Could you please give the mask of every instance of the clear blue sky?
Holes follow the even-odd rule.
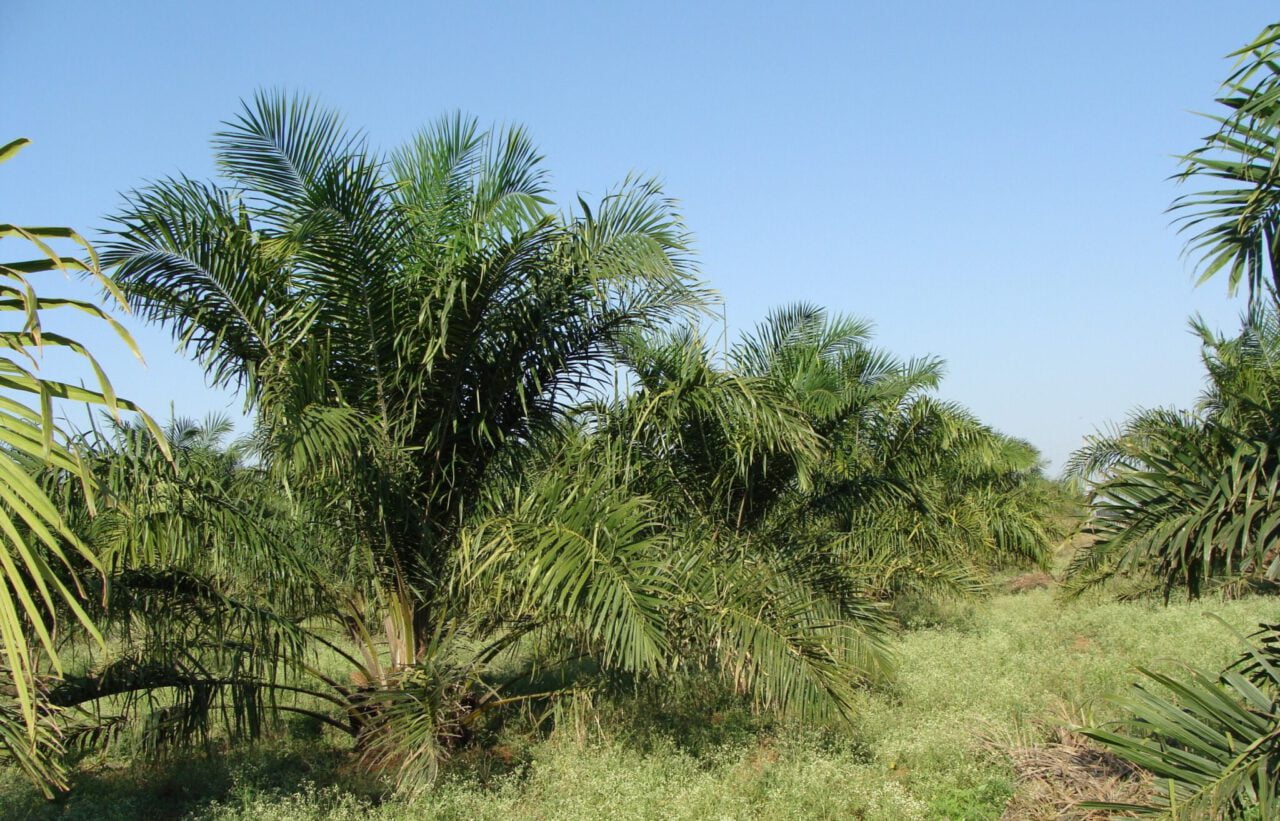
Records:
[[[1209,126],[1190,112],[1205,111],[1231,64],[1222,56],[1249,40],[1276,12],[1268,2],[1136,2],[534,3],[68,2],[4,0],[0,20],[0,142],[26,135],[36,143],[0,170],[0,219],[95,229],[125,190],[158,175],[210,175],[209,135],[259,86],[305,91],[340,109],[379,146],[392,147],[439,114],[460,108],[488,121],[523,122],[540,142],[564,202],[579,191],[597,194],[632,170],[658,174],[684,207],[706,277],[725,297],[731,328],[750,327],[774,305],[804,299],[875,320],[880,343],[901,355],[940,354],[949,364],[943,392],[1006,432],[1032,440],[1058,465],[1086,434],[1137,406],[1191,404],[1200,389],[1200,368],[1185,318],[1196,311],[1229,330],[1241,307],[1218,282],[1196,289],[1165,209],[1177,192],[1172,155],[1191,149]],[[206,389],[199,369],[175,354],[166,332],[134,326],[149,367],[134,365],[123,348],[69,316],[65,329],[91,340],[119,389],[160,416],[240,409],[238,400]]]

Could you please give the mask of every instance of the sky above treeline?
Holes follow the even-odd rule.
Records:
[[[723,296],[730,333],[752,327],[773,307],[803,299],[875,321],[877,343],[901,356],[938,355],[949,363],[941,394],[966,405],[994,427],[1037,444],[1057,470],[1086,435],[1140,406],[1192,405],[1201,389],[1201,366],[1186,320],[1196,312],[1225,331],[1233,331],[1244,303],[1217,280],[1199,288],[1166,209],[1179,190],[1169,175],[1212,126],[1201,117],[1233,64],[1223,56],[1249,41],[1276,13],[1266,2],[868,2],[498,3],[366,2],[49,2],[0,0],[0,143],[26,135],[34,144],[0,170],[0,221],[75,226],[93,238],[126,190],[166,175],[211,176],[209,137],[257,88],[300,90],[337,109],[378,148],[392,148],[440,115],[462,109],[488,123],[522,123],[545,153],[560,203],[598,196],[632,171],[658,175],[683,207],[705,279]],[[159,416],[241,412],[240,399],[206,387],[200,368],[176,353],[167,332],[128,321],[148,362],[144,368],[102,330],[68,314],[54,327],[89,342],[119,391]],[[83,284],[56,283],[49,292],[90,294]],[[55,357],[47,370],[70,378]]]

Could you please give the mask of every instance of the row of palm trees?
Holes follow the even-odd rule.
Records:
[[[298,712],[351,737],[361,760],[411,786],[429,783],[442,759],[495,711],[609,680],[662,683],[684,675],[713,675],[761,708],[813,719],[847,715],[856,686],[891,674],[886,603],[905,591],[979,591],[994,565],[1043,561],[1055,534],[1056,489],[1040,476],[1038,454],[934,396],[942,365],[934,359],[900,361],[871,345],[869,325],[807,305],[785,306],[733,345],[705,336],[711,294],[696,276],[678,211],[653,180],[629,178],[598,202],[554,212],[543,161],[522,129],[486,130],[460,115],[443,119],[385,158],[330,113],[301,98],[259,94],[214,140],[220,181],[169,178],[130,194],[101,250],[101,264],[138,314],[168,328],[214,384],[240,390],[256,423],[250,437],[230,442],[225,421],[174,422],[161,434],[148,422],[106,421],[59,444],[64,460],[29,458],[21,467],[64,535],[45,539],[44,553],[63,558],[61,597],[10,621],[3,639],[10,655],[41,647],[46,662],[71,645],[81,658],[74,670],[9,660],[16,682],[1,744],[45,785],[62,785],[61,752],[127,737],[155,749],[224,733],[232,739],[257,736],[273,715]],[[18,571],[6,577],[17,596],[41,583]]]
[[[1280,581],[1280,239],[1280,24],[1272,24],[1235,55],[1238,65],[1223,87],[1216,131],[1185,158],[1184,181],[1207,181],[1208,188],[1177,199],[1173,208],[1190,236],[1187,250],[1201,262],[1202,282],[1224,273],[1230,294],[1245,286],[1249,306],[1237,336],[1223,337],[1194,320],[1191,327],[1201,340],[1207,386],[1195,410],[1142,410],[1117,429],[1094,437],[1073,458],[1069,469],[1092,485],[1086,530],[1095,538],[1074,557],[1070,580],[1076,591],[1121,578],[1134,584],[1130,592],[1184,592],[1193,598],[1212,592],[1275,591]],[[1276,625],[1262,625],[1258,633],[1246,639],[1240,660],[1221,672],[1192,671],[1179,676],[1143,669],[1144,678],[1123,701],[1129,715],[1121,723],[1085,732],[1121,757],[1154,774],[1151,800],[1140,806],[1099,805],[1106,809],[1185,818],[1270,818],[1280,816],[1280,645]]]

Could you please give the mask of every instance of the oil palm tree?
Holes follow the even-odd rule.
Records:
[[[1044,502],[1026,492],[1038,477],[1039,458],[1034,449],[996,433],[959,406],[934,396],[942,374],[942,362],[931,358],[901,361],[869,344],[869,325],[801,304],[779,310],[728,352],[735,371],[765,379],[801,412],[824,443],[820,458],[809,462],[767,466],[786,494],[766,494],[752,505],[782,533],[802,529],[817,521],[853,551],[844,561],[870,569],[876,556],[889,558],[897,565],[916,560],[915,577],[922,581],[935,577],[925,567],[970,567],[969,577],[981,575],[986,565],[1023,561],[1042,561],[1055,536],[1046,521]],[[759,503],[772,497],[784,503],[768,509]]]
[[[1230,293],[1246,285],[1250,307],[1235,338],[1220,337],[1197,320],[1191,326],[1201,340],[1207,386],[1195,410],[1140,410],[1118,429],[1093,437],[1073,457],[1068,469],[1092,485],[1088,528],[1097,538],[1077,554],[1070,571],[1079,590],[1120,575],[1135,577],[1169,594],[1180,587],[1193,597],[1212,589],[1273,588],[1280,579],[1279,439],[1280,416],[1280,243],[1277,234],[1280,72],[1276,59],[1280,25],[1272,24],[1238,53],[1240,64],[1224,85],[1217,131],[1185,159],[1184,179],[1212,179],[1217,187],[1182,197],[1173,204],[1191,235],[1187,249],[1201,259],[1203,281],[1226,271]],[[1143,679],[1120,703],[1127,717],[1110,725],[1083,731],[1111,752],[1153,774],[1151,800],[1136,805],[1098,804],[1096,808],[1163,817],[1270,818],[1280,811],[1277,740],[1280,736],[1280,676],[1275,625],[1266,625],[1236,664],[1218,674],[1192,669],[1179,675],[1142,668]]]
[[[1226,111],[1213,119],[1219,128],[1185,158],[1184,180],[1212,179],[1229,187],[1191,193],[1173,204],[1190,236],[1188,251],[1201,259],[1203,281],[1225,270],[1232,293],[1244,282],[1250,303],[1237,338],[1223,339],[1195,319],[1191,327],[1201,340],[1208,385],[1194,412],[1160,409],[1137,412],[1123,427],[1091,438],[1072,460],[1068,469],[1093,486],[1089,527],[1098,539],[1079,553],[1071,571],[1081,588],[1120,574],[1143,577],[1162,586],[1166,596],[1179,586],[1195,597],[1209,587],[1273,585],[1280,579],[1280,565],[1273,547],[1280,521],[1276,497],[1280,481],[1276,434],[1280,396],[1280,293],[1280,244],[1276,240],[1280,197],[1277,157],[1280,68],[1276,60],[1280,26],[1272,24],[1233,56],[1240,58],[1219,99]]]
[[[170,178],[131,195],[103,258],[144,316],[170,326],[183,348],[202,361],[212,382],[241,389],[257,418],[266,462],[293,489],[333,499],[331,514],[373,569],[367,598],[379,602],[396,665],[411,664],[444,615],[439,612],[451,555],[471,502],[508,448],[520,448],[552,425],[576,395],[603,377],[622,333],[659,324],[699,305],[680,219],[653,181],[630,178],[596,205],[561,217],[547,210],[549,190],[540,156],[520,128],[489,133],[461,115],[441,120],[383,162],[332,114],[303,99],[260,94],[214,141],[225,184]],[[360,635],[362,614],[352,613],[351,633]]]

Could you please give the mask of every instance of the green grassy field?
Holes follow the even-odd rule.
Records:
[[[290,725],[279,737],[249,750],[143,766],[100,757],[82,762],[73,793],[48,803],[10,771],[0,781],[0,818],[117,818],[318,819],[481,818],[524,819],[772,818],[965,819],[999,818],[1021,785],[1008,751],[1046,742],[1057,725],[1115,717],[1107,699],[1128,687],[1136,664],[1221,666],[1237,654],[1237,642],[1209,611],[1242,630],[1277,615],[1276,599],[1212,600],[1163,607],[1152,603],[1060,602],[1047,589],[922,614],[898,643],[900,673],[893,688],[863,694],[853,728],[802,731],[764,721],[710,693],[692,692],[624,711],[616,706],[585,707],[547,740],[517,735],[454,761],[438,787],[414,797],[393,797],[382,783],[357,776],[337,742],[304,725]]]

